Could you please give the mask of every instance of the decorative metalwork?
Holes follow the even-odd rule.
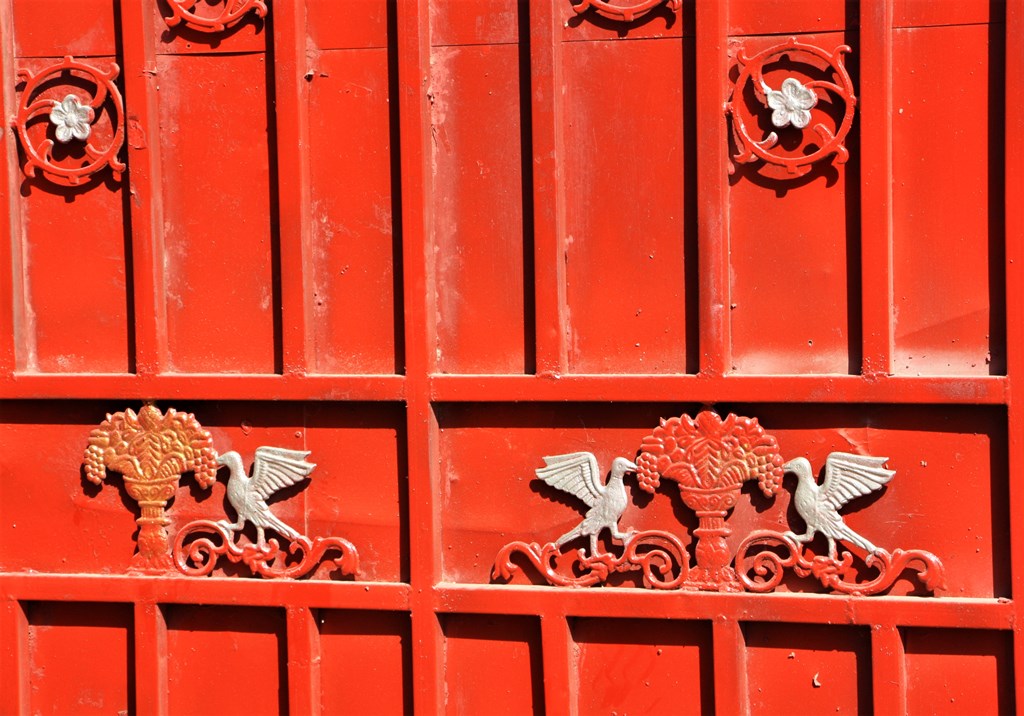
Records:
[[[313,578],[324,578],[337,568],[344,574],[355,574],[358,569],[358,557],[355,547],[346,540],[336,537],[310,539],[286,524],[271,512],[266,500],[279,490],[296,484],[309,477],[316,465],[307,461],[309,452],[265,446],[256,450],[252,477],[247,476],[241,456],[233,450],[217,457],[216,464],[229,467],[227,499],[237,516],[236,522],[199,520],[188,523],[177,534],[173,548],[174,562],[179,571],[187,575],[202,576],[211,574],[219,556],[227,556],[232,563],[245,563],[254,574],[272,578],[297,578],[316,570]],[[257,543],[239,540],[246,522],[253,524],[257,532]],[[268,528],[288,541],[287,549],[283,549],[277,538],[266,539],[265,532]],[[323,561],[326,553],[331,550],[339,552],[341,556]]]
[[[18,82],[25,82],[20,104],[12,124],[24,148],[26,177],[35,177],[38,169],[48,181],[65,186],[78,185],[109,165],[115,179],[119,179],[126,166],[118,159],[125,137],[124,105],[122,97],[114,81],[120,72],[117,64],[111,62],[106,72],[66,55],[61,62],[49,66],[34,74],[26,70],[17,71]],[[77,142],[85,143],[80,151],[69,150],[58,160],[54,155],[55,141],[35,120],[42,117],[48,118],[45,128],[51,128],[57,142],[73,146]],[[54,85],[69,85],[72,89],[59,99],[52,98]],[[102,116],[106,130],[98,143],[93,128]],[[81,85],[93,85],[89,93]]]
[[[724,420],[712,411],[702,411],[694,420],[687,415],[662,421],[652,434],[643,439],[637,473],[641,489],[654,493],[663,477],[677,482],[683,502],[698,515],[699,526],[694,533],[697,539],[695,550],[696,566],[687,576],[687,585],[705,590],[741,591],[742,587],[730,564],[732,560],[726,539],[731,533],[726,524],[726,517],[737,501],[743,481],[756,479],[765,496],[774,496],[782,486],[782,461],[775,438],[765,432],[756,419],[731,414]]]
[[[832,53],[791,38],[786,42],[773,46],[749,58],[741,48],[736,55],[739,71],[726,110],[731,122],[737,151],[733,158],[737,164],[765,162],[765,173],[776,178],[799,177],[811,171],[811,165],[833,156],[836,164],[844,164],[850,157],[844,143],[852,125],[856,102],[853,85],[842,58],[851,51],[850,46],[840,45]],[[773,130],[759,140],[752,133],[764,108],[771,110],[771,125],[777,129],[794,128],[786,131],[811,130],[797,142],[783,147],[778,133]],[[804,82],[790,75],[781,80],[780,89],[773,89],[765,79],[766,73],[775,74],[802,71],[812,78]],[[842,117],[836,121],[822,110],[812,111],[826,97],[830,107],[838,100],[844,107]]]
[[[552,586],[587,587],[605,583],[613,574],[640,571],[645,588],[767,592],[781,584],[786,568],[801,577],[814,576],[829,590],[854,595],[878,594],[890,588],[905,569],[916,566],[923,586],[928,591],[945,588],[943,565],[934,554],[920,550],[884,550],[849,528],[838,512],[847,502],[883,488],[895,474],[884,466],[887,459],[834,452],[827,461],[825,481],[819,487],[805,458],[783,463],[776,440],[753,419],[730,414],[724,419],[710,410],[691,418],[686,415],[661,421],[652,434],[644,438],[635,464],[624,458],[614,459],[607,484],[602,484],[596,457],[588,451],[544,458],[545,466],[536,470],[538,479],[583,501],[589,508],[581,523],[554,541],[543,544],[517,541],[505,545],[497,555],[492,577],[510,580],[521,567],[516,561],[527,560]],[[731,532],[725,521],[740,497],[743,482],[755,479],[767,498],[779,493],[785,472],[795,473],[799,479],[793,502],[806,525],[805,534],[756,530],[742,540],[734,562],[727,540]],[[693,564],[682,539],[669,531],[621,529],[619,523],[629,502],[623,479],[629,472],[635,472],[641,488],[654,494],[664,478],[676,482],[684,504],[697,514]],[[820,532],[828,542],[828,556],[816,556],[805,547]],[[862,567],[856,566],[851,551],[838,552],[837,541],[866,553]],[[563,552],[564,546],[584,537],[590,546]],[[607,530],[609,550],[601,549],[600,535]]]
[[[625,22],[631,22],[645,16],[659,6],[666,5],[672,12],[678,12],[682,5],[682,0],[639,0],[626,4],[619,4],[605,0],[581,0],[573,5],[573,9],[578,14],[584,13],[589,9],[608,19]]]
[[[166,526],[170,523],[165,514],[166,504],[175,492],[182,473],[192,471],[201,487],[207,488],[216,480],[217,462],[210,435],[191,414],[178,412],[171,408],[164,415],[152,404],[143,407],[137,414],[130,409],[110,415],[91,434],[84,458],[86,479],[100,485],[110,469],[123,475],[127,493],[140,506],[141,514],[137,521],[140,527],[137,541],[138,551],[133,560],[131,570],[146,573],[163,573],[172,568]]]
[[[878,547],[848,527],[838,511],[851,500],[879,490],[892,480],[896,472],[883,467],[888,458],[856,455],[834,451],[826,460],[824,479],[820,487],[815,480],[810,462],[804,458],[797,458],[783,465],[783,470],[797,474],[798,484],[793,500],[798,513],[806,525],[806,532],[802,536],[790,531],[783,533],[764,530],[754,532],[745,539],[738,549],[736,564],[741,579],[748,590],[760,592],[771,591],[781,583],[786,568],[792,568],[799,577],[815,576],[826,588],[846,594],[875,594],[890,588],[903,571],[915,563],[919,565],[918,576],[928,591],[944,587],[944,567],[934,554],[920,550],[895,550],[891,553]],[[878,573],[875,577],[859,581],[853,555],[849,550],[837,555],[836,541],[851,545],[866,554],[864,564]],[[818,533],[824,535],[828,544],[828,556],[816,556],[802,546]]]
[[[269,12],[266,0],[224,0],[224,4],[219,13],[213,16],[205,16],[196,12],[195,8],[200,0],[166,0],[171,11],[171,16],[165,18],[166,23],[171,29],[181,25],[203,33],[215,33],[222,32],[242,22],[249,13],[253,12],[260,18],[265,18]]]

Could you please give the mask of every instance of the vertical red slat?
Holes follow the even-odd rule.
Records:
[[[1022,271],[1024,260],[1024,207],[1020,204],[1024,192],[1024,6],[1019,1],[1006,4],[1005,83],[1005,205],[1007,361],[1007,372],[1010,383],[1008,417],[1009,514],[1014,517],[1010,525],[1010,549],[1013,601],[1015,606],[1014,649],[1015,692],[1017,708],[1024,706],[1024,568],[1024,522],[1019,518],[1024,512],[1024,482],[1020,479],[1024,468],[1024,413],[1015,394],[1014,384],[1024,379],[1024,277]]]
[[[567,619],[561,615],[542,615],[541,620],[542,653],[545,712],[551,714],[567,714],[574,716],[578,713],[578,681],[572,655],[573,645],[572,635]]]
[[[18,206],[17,174],[19,170],[15,145],[13,137],[9,136],[0,155],[0,231],[0,379],[15,370],[15,287],[21,285],[20,276],[15,276],[16,265],[13,249],[15,231],[20,232]],[[1,2],[0,7],[0,82],[5,89],[2,95],[3,117],[11,117],[15,112],[16,95],[13,91],[15,84],[14,54],[11,9],[10,2]]]
[[[403,254],[404,329],[405,333],[409,496],[408,500],[410,580],[414,591],[411,602],[414,707],[418,713],[439,713],[443,705],[442,631],[434,610],[433,587],[440,579],[440,522],[434,500],[439,493],[437,425],[430,401],[429,380],[436,359],[431,259],[429,255],[432,199],[430,115],[428,98],[430,75],[430,31],[427,4],[418,0],[402,0],[396,7],[396,33],[397,55]]]
[[[307,43],[307,15],[305,2],[284,3],[275,7],[273,23],[274,92],[276,117],[279,212],[282,333],[278,338],[282,343],[283,372],[287,374],[304,374],[308,368],[306,345],[311,312],[309,293],[306,289],[312,270],[310,250],[311,224],[311,182],[309,148],[309,82],[305,79]]]
[[[551,0],[531,0],[529,5],[531,112],[533,147],[534,261],[536,368],[538,374],[560,374],[566,372],[568,365],[566,337],[567,317],[565,262],[565,191],[563,179],[564,123],[563,69],[561,39],[560,4]]]
[[[287,607],[287,663],[290,712],[294,714],[319,714],[321,710],[321,677],[320,666],[321,660],[320,637],[315,614],[309,607]]]
[[[871,632],[872,654],[872,675],[874,712],[880,714],[901,714],[907,712],[906,686],[907,682],[906,667],[903,640],[898,628],[894,625],[874,625]]]
[[[861,235],[863,350],[862,372],[866,375],[885,375],[892,373],[894,344],[893,299],[893,230],[892,197],[893,169],[892,138],[893,0],[880,0],[860,4],[860,95],[859,116],[861,139]]]
[[[14,600],[5,600],[0,607],[0,685],[0,713],[20,716],[29,713],[29,684],[28,677],[30,666],[28,662],[28,623],[26,614],[21,604]]]
[[[163,261],[163,199],[159,184],[161,175],[160,128],[158,108],[158,90],[160,79],[157,72],[155,40],[151,22],[152,4],[149,0],[124,0],[120,5],[123,68],[127,129],[128,175],[131,208],[133,299],[135,326],[135,371],[141,375],[162,373],[167,365],[167,323]]]
[[[727,125],[724,116],[728,77],[729,58],[727,49],[728,17],[728,0],[697,0],[695,34],[696,56],[696,146],[698,205],[697,211],[698,237],[700,373],[720,376],[731,369],[731,347],[729,307],[729,205]]]
[[[141,715],[154,716],[166,716],[168,711],[167,629],[163,612],[158,604],[151,602],[135,603],[134,614],[135,686],[136,690],[135,699],[137,713]]]
[[[717,714],[744,715],[749,713],[747,663],[746,646],[741,625],[735,620],[723,616],[716,619],[713,625],[713,651],[715,710]]]

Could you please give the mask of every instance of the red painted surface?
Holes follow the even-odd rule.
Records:
[[[117,62],[126,133],[121,178],[105,168],[76,188],[25,177],[22,141],[9,130],[0,160],[0,713],[593,713],[856,711],[1010,713],[1024,698],[1024,460],[1024,412],[1012,383],[1024,377],[1024,13],[1018,4],[976,1],[706,0],[682,4],[608,0],[650,11],[632,22],[574,9],[570,0],[381,0],[285,2],[205,3],[173,29],[165,0],[0,0],[0,73],[5,119],[15,118],[22,95],[16,71],[37,72],[69,55],[100,68]],[[946,586],[930,597],[910,571],[877,597],[825,594],[816,579],[787,575],[772,594],[645,590],[640,572],[614,573],[603,588],[555,588],[523,568],[508,583],[491,575],[503,544],[552,540],[579,522],[578,505],[536,485],[543,456],[590,450],[603,468],[636,451],[660,420],[709,408],[757,418],[786,459],[803,455],[817,469],[833,451],[887,456],[897,475],[880,498],[862,498],[842,513],[850,527],[888,547],[923,548],[942,559]],[[96,488],[80,468],[89,434],[106,416],[147,402],[195,414],[219,451],[238,450],[247,465],[261,444],[312,452],[316,476],[271,507],[308,535],[345,537],[360,553],[356,579],[276,582],[221,563],[210,578],[130,575],[138,513],[117,475]],[[747,163],[728,173],[736,149],[726,111],[741,47],[748,57],[790,38],[831,51],[842,44],[857,100],[845,163],[814,164],[806,176],[783,180]],[[692,554],[700,521],[666,481],[651,495],[629,474],[623,526],[674,532]],[[728,517],[730,552],[753,530],[788,530],[794,477],[771,499],[747,483]],[[168,531],[223,515],[226,473],[205,492],[186,474],[167,509]],[[765,74],[776,88],[790,69]]]

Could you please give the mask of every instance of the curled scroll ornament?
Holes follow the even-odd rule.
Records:
[[[833,156],[835,164],[844,164],[850,156],[844,142],[851,128],[857,101],[852,82],[842,59],[852,49],[841,44],[832,52],[791,38],[786,42],[772,46],[749,58],[741,47],[737,55],[739,72],[726,107],[737,151],[732,158],[738,164],[764,162],[767,175],[782,179],[802,176],[811,171],[812,165]],[[804,67],[812,77],[803,81],[794,76],[785,77],[778,88],[773,88],[765,78],[766,70],[778,76],[777,66],[781,69],[787,61],[793,72]],[[775,128],[759,139],[752,134],[757,123],[756,114],[771,109],[771,124]],[[834,123],[826,112],[812,111],[819,103],[843,103],[842,116]],[[795,148],[783,148],[779,134],[783,130],[805,134]],[[752,108],[747,106],[744,94],[751,90],[757,104]],[[730,165],[730,173],[735,173],[736,165]],[[813,77],[824,74],[829,79]]]
[[[111,62],[106,72],[67,55],[58,63],[46,67],[37,73],[22,69],[17,72],[18,82],[25,84],[13,125],[25,152],[24,174],[29,177],[37,177],[37,171],[52,183],[64,186],[75,186],[109,166],[115,180],[119,180],[126,166],[118,158],[125,139],[124,102],[114,81],[119,73],[118,64]],[[68,156],[59,159],[54,156],[55,141],[62,144],[84,143],[83,153],[68,152]],[[93,129],[103,114],[108,115],[110,126],[109,138],[98,139]],[[29,125],[45,115],[54,129],[53,136],[35,131]],[[59,92],[59,100],[52,96],[51,87],[56,84],[69,84],[68,89]],[[95,87],[90,96],[81,84],[90,84]],[[84,81],[71,83],[73,77]]]
[[[265,0],[226,0],[219,14],[212,16],[203,15],[195,11],[196,5],[207,0],[166,0],[172,14],[164,19],[170,29],[182,25],[202,33],[213,33],[222,32],[242,22],[250,12],[254,12],[258,17],[263,18],[267,16],[269,10]]]

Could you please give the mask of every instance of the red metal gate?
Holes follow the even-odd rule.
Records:
[[[856,711],[939,713],[1014,711],[1024,684],[1020,605],[1024,599],[1021,409],[1011,386],[1023,373],[1024,11],[1018,2],[697,0],[521,1],[0,0],[0,80],[5,88],[0,263],[0,711],[7,713],[395,713],[618,713]],[[238,508],[226,485],[260,460],[294,469],[265,491],[271,513],[316,549],[352,550],[338,565],[302,558],[306,579],[275,579],[254,527],[265,513]],[[816,477],[857,488],[831,501],[832,528],[794,500],[801,457]],[[188,551],[200,528],[243,546],[212,555],[210,577],[187,573],[204,555]],[[784,572],[776,583],[741,558],[754,546],[771,545]],[[611,512],[578,528],[588,503]],[[830,560],[827,529],[847,530]],[[208,479],[233,450],[242,463]],[[624,483],[625,506],[601,502]],[[270,525],[278,545],[300,541]],[[161,495],[144,482],[161,470]]]

